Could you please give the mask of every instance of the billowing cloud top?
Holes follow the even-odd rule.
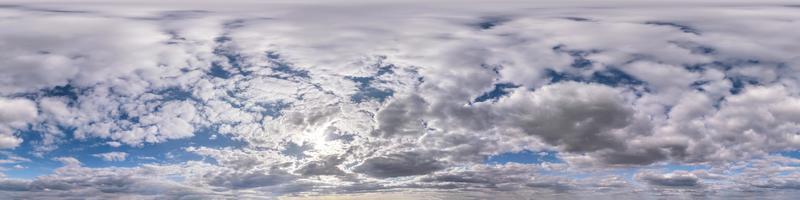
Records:
[[[596,198],[603,199],[682,198],[760,198],[791,199],[800,193],[800,28],[800,4],[779,1],[754,3],[710,1],[674,3],[613,1],[591,3],[545,1],[463,2],[262,2],[246,1],[96,2],[63,3],[13,2],[0,5],[0,132],[0,199],[97,198],[167,199],[378,198],[445,199]]]

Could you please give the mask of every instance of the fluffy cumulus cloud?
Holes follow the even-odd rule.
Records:
[[[38,113],[35,103],[27,99],[20,98],[8,99],[0,97],[0,110],[3,110],[0,114],[0,148],[4,149],[17,147],[23,140],[13,134],[16,129],[22,129],[27,128],[28,123],[33,121],[37,117]]]
[[[51,199],[95,197],[101,199],[314,199],[318,198],[515,199],[534,197],[543,199],[740,198],[790,199],[800,194],[800,55],[800,28],[800,11],[797,2],[693,1],[666,3],[651,1],[477,1],[463,2],[380,1],[376,2],[334,1],[271,2],[241,0],[224,2],[204,1],[69,2],[11,1],[0,4],[0,27],[14,27],[0,30],[0,90],[0,199]]]

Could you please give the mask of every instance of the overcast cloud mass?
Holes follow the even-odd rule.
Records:
[[[594,199],[800,199],[800,1],[689,1],[673,3],[654,1],[370,1],[161,1],[34,1],[0,2],[0,199]]]

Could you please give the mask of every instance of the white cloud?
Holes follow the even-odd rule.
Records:
[[[4,98],[0,100],[0,108],[3,112],[0,115],[0,123],[12,125],[12,124],[20,122],[27,122],[32,120],[37,117],[37,109],[35,104],[29,100],[25,99],[8,99]]]
[[[82,163],[77,159],[73,157],[57,157],[52,159],[61,162],[64,166],[65,167],[79,167]]]
[[[106,161],[125,161],[125,160],[128,155],[128,153],[122,152],[109,152],[105,153],[93,154],[93,156],[100,158],[101,158]]]
[[[19,146],[23,141],[23,139],[8,135],[0,135],[0,148],[6,149],[11,148],[13,148]]]
[[[13,135],[15,129],[25,129],[28,124],[34,121],[34,120],[38,115],[38,110],[34,102],[27,99],[23,99],[19,98],[15,99],[9,99],[0,97],[0,149],[14,148],[20,145],[24,140]]]

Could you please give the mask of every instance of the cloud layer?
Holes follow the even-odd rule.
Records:
[[[768,198],[783,199],[798,195],[800,133],[800,55],[800,30],[800,13],[796,5],[783,3],[687,2],[666,6],[661,3],[601,2],[583,6],[573,2],[477,2],[473,5],[386,2],[366,3],[344,2],[268,3],[240,1],[223,4],[217,2],[175,3],[11,3],[0,5],[0,27],[16,27],[0,30],[0,85],[0,172],[0,197],[41,199],[71,197],[155,199],[260,199],[334,196],[354,198],[387,197],[412,191],[421,198],[483,199],[492,197],[514,199],[523,197],[637,199],[644,196],[742,198],[769,193]]]

